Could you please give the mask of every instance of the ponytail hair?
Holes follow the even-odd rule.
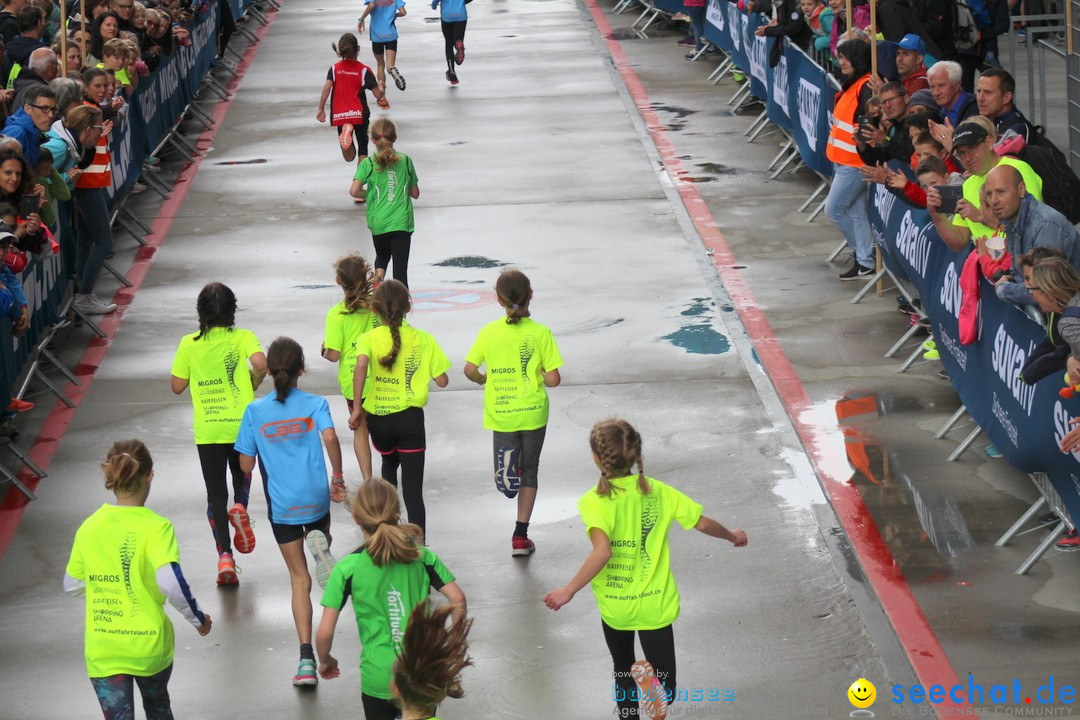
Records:
[[[106,489],[113,491],[118,497],[135,494],[143,489],[153,468],[152,458],[144,443],[136,439],[116,441],[107,453],[104,461],[100,466],[104,474]]]
[[[395,164],[399,158],[393,146],[397,139],[397,132],[396,127],[392,121],[384,117],[380,117],[371,123],[370,134],[372,140],[376,146],[377,150],[374,154],[374,160],[380,170],[384,171]]]
[[[506,323],[511,324],[516,324],[524,317],[530,317],[529,304],[532,298],[532,291],[530,281],[524,273],[516,269],[506,269],[500,275],[495,286],[496,293],[506,312]]]
[[[213,328],[220,327],[231,329],[235,324],[235,314],[237,307],[236,296],[229,287],[219,282],[211,282],[204,286],[197,297],[197,310],[199,322],[199,331],[194,340],[200,340]]]
[[[591,430],[589,440],[591,450],[598,459],[601,470],[601,476],[596,488],[597,494],[609,498],[618,488],[611,483],[612,479],[628,476],[635,464],[638,468],[638,488],[643,495],[649,494],[651,490],[644,472],[641,436],[630,424],[623,420],[613,418],[596,423]]]
[[[460,674],[464,668],[474,663],[468,655],[468,634],[472,625],[472,619],[452,620],[452,613],[456,606],[442,605],[427,611],[428,603],[424,600],[414,608],[407,622],[400,653],[394,663],[392,678],[402,705],[431,715],[446,697],[460,698],[464,695],[460,683]]]
[[[419,545],[422,541],[423,532],[417,525],[400,523],[400,503],[396,488],[382,478],[373,478],[363,482],[349,499],[348,506],[356,522],[367,535],[366,549],[376,566],[383,567],[393,562],[408,563],[419,559],[421,552]]]
[[[332,43],[332,47],[335,53],[344,60],[356,60],[359,52],[358,41],[354,34],[347,32],[341,36],[336,44]]]
[[[392,368],[400,351],[401,345],[400,328],[406,315],[411,310],[411,303],[408,289],[399,281],[391,279],[383,281],[373,294],[371,304],[372,309],[379,317],[382,323],[388,327],[393,341],[392,348],[387,355],[379,359],[379,363],[388,370]]]
[[[371,305],[372,285],[372,269],[363,257],[355,253],[340,257],[334,264],[336,282],[342,287],[345,297],[344,303],[348,313],[354,313],[364,310],[369,310]]]
[[[305,368],[305,361],[302,347],[294,340],[287,337],[278,337],[269,347],[266,354],[268,371],[273,379],[276,392],[276,401],[283,403],[296,384],[297,379]]]

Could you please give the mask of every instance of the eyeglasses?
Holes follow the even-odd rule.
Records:
[[[113,6],[117,9],[133,9],[134,5],[132,4],[117,4]]]
[[[46,113],[55,115],[58,111],[58,107],[56,105],[48,106],[35,105],[27,103],[29,107],[30,107]]]
[[[901,100],[901,96],[891,96],[889,97],[881,96],[880,100],[882,104],[887,104]]]
[[[104,131],[106,125],[102,124],[99,124],[90,126],[92,128],[99,129],[103,131]]]

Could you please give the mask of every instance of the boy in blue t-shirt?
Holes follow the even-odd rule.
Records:
[[[457,85],[459,81],[456,72],[455,65],[461,65],[464,61],[465,56],[464,37],[467,21],[466,0],[432,0],[431,5],[433,11],[441,5],[440,14],[441,26],[445,44],[445,55],[448,68],[445,78],[453,85]]]
[[[396,61],[398,34],[396,28],[396,18],[406,16],[405,0],[365,0],[365,11],[358,20],[358,31],[363,33],[366,19],[371,15],[370,39],[372,43],[372,50],[377,62],[377,78],[381,89],[385,90],[387,72],[393,78],[396,86],[402,92],[406,87],[406,81],[396,67]],[[377,102],[382,109],[389,109],[389,104],[384,97]]]

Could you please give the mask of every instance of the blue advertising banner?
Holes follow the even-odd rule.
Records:
[[[746,14],[739,11],[735,4],[722,0],[711,0],[706,12],[705,35],[706,39],[718,46],[732,58],[734,65],[745,71],[749,66],[749,60],[744,49],[742,26],[743,19],[747,18]]]
[[[766,107],[768,119],[790,135],[794,128],[791,113],[791,107],[788,95],[790,87],[787,58],[782,54],[776,68],[767,68],[768,86],[768,100]],[[774,45],[778,42],[783,42],[783,38],[768,38],[766,58],[770,56]]]
[[[1080,453],[1062,454],[1057,445],[1069,429],[1069,419],[1080,415],[1080,398],[1065,401],[1057,394],[1063,384],[1063,374],[1056,374],[1029,386],[1018,377],[1029,353],[1043,340],[1046,331],[1013,305],[999,301],[990,282],[984,279],[980,284],[978,341],[962,346],[958,333],[961,302],[960,278],[969,249],[959,253],[949,250],[935,230],[926,210],[913,207],[881,185],[873,185],[871,190],[870,215],[875,241],[885,250],[890,269],[897,269],[918,288],[944,366],[961,401],[985,433],[1011,464],[1026,472],[1046,472],[1073,518],[1080,518]]]
[[[786,62],[788,114],[794,122],[797,118],[797,130],[794,135],[799,154],[806,165],[824,177],[832,177],[833,165],[826,157],[826,147],[831,126],[830,117],[835,98],[835,92],[825,71],[796,46],[786,42],[783,55]]]
[[[767,38],[755,35],[755,30],[768,22],[761,13],[738,13],[741,21],[742,45],[746,54],[748,66],[739,66],[749,70],[748,75],[752,96],[764,102],[769,98],[768,85],[768,61]]]

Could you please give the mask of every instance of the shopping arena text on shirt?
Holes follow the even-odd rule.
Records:
[[[909,687],[902,685],[892,685],[892,701],[900,705],[906,701],[916,705],[924,703],[939,704],[947,701],[980,705],[987,703],[1009,703],[1021,705],[1073,705],[1076,700],[1076,689],[1071,685],[1059,683],[1051,675],[1048,682],[1040,685],[1032,691],[1023,689],[1020,679],[1014,679],[1008,682],[985,686],[969,676],[966,683],[958,683],[947,688],[941,685],[933,685],[927,688],[920,684],[914,684]]]

